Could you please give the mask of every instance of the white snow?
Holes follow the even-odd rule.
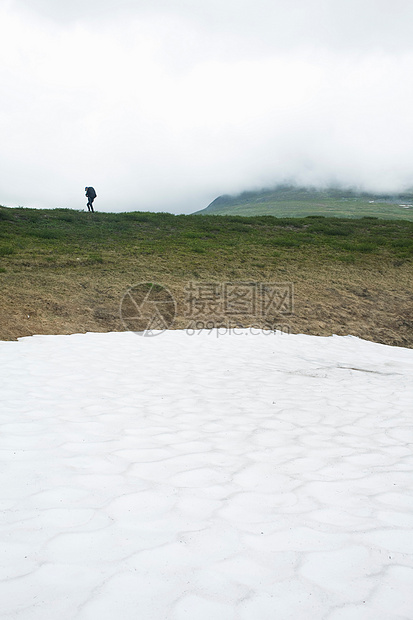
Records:
[[[0,618],[22,620],[384,620],[413,618],[413,432],[412,351],[363,341],[356,338],[252,333],[247,330],[224,334],[214,331],[191,335],[173,330],[149,339],[132,333],[80,334],[68,336],[35,336],[0,344],[0,455],[1,492],[0,497]]]

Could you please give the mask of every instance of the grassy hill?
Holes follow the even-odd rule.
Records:
[[[62,209],[49,210],[0,208],[0,339],[10,339],[33,334],[59,334],[92,331],[121,331],[125,329],[120,319],[119,309],[121,300],[127,288],[143,282],[157,283],[168,287],[177,302],[177,316],[173,327],[181,329],[206,326],[257,325],[270,329],[318,335],[350,334],[378,342],[413,347],[413,280],[412,275],[413,223],[399,220],[325,218],[321,217],[292,218],[220,216],[174,215],[167,213],[91,213]],[[294,289],[294,307],[292,313],[273,311],[265,315],[224,312],[218,317],[212,303],[194,315],[188,312],[188,286],[190,282],[219,286],[229,283],[253,284],[290,283]]]
[[[196,213],[203,215],[239,215],[243,216],[270,215],[278,217],[305,217],[309,215],[318,215],[355,218],[370,216],[388,219],[402,219],[413,221],[413,193],[407,193],[403,195],[393,195],[358,193],[350,190],[330,189],[321,190],[284,185],[274,189],[243,193],[235,196],[224,195],[217,198],[206,208]]]

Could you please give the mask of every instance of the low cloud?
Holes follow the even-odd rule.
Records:
[[[411,4],[403,1],[352,3],[332,2],[226,2],[193,2],[189,8],[178,2],[133,3],[123,0],[113,12],[112,2],[85,0],[62,5],[42,0],[1,4],[0,75],[6,96],[0,102],[0,124],[2,135],[0,203],[45,207],[84,208],[83,187],[93,184],[98,194],[96,209],[109,211],[154,210],[189,212],[203,208],[218,195],[271,186],[284,181],[315,185],[337,184],[378,191],[398,191],[412,186],[413,130],[411,111],[413,102],[412,51],[407,25],[413,14]]]

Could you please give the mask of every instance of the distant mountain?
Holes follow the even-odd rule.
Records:
[[[345,217],[354,218],[368,216],[390,219],[404,219],[413,220],[413,191],[395,195],[385,194],[376,194],[336,188],[320,189],[300,187],[288,185],[280,185],[273,189],[245,192],[235,196],[225,195],[218,197],[204,209],[195,213],[199,215],[239,215],[243,216],[270,215],[278,217],[305,217],[311,215]]]

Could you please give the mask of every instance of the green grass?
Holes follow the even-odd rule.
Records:
[[[168,213],[90,213],[65,209],[45,210],[0,207],[0,276],[2,287],[0,302],[0,339],[8,339],[36,333],[75,333],[89,331],[110,331],[124,329],[119,317],[119,303],[128,288],[140,282],[153,282],[170,288],[180,309],[174,328],[185,329],[189,320],[186,314],[185,288],[190,281],[209,282],[294,282],[295,313],[288,320],[288,328],[297,333],[355,335],[388,344],[413,347],[411,305],[412,293],[413,222],[369,217],[354,219],[317,216],[292,218],[263,215],[254,217],[228,216],[173,215]],[[238,317],[242,324],[248,319]]]
[[[298,252],[305,257],[311,255],[319,260],[327,257],[344,259],[346,252],[357,260],[358,255],[368,253],[380,258],[410,260],[413,252],[413,222],[367,218],[355,219],[318,217],[292,218],[265,216],[247,217],[229,216],[224,218],[220,216],[174,215],[167,213],[88,213],[64,209],[44,210],[0,208],[0,257],[20,261],[68,261],[73,267],[84,262],[103,264],[116,254],[122,256],[138,256],[143,254],[164,256],[173,261],[192,255],[202,255],[206,261],[215,259],[217,255],[233,254],[242,251],[259,255],[259,260],[274,255],[274,250],[286,255]]]
[[[0,245],[0,257],[4,256],[8,256],[14,253],[15,252],[15,248],[9,245]]]

